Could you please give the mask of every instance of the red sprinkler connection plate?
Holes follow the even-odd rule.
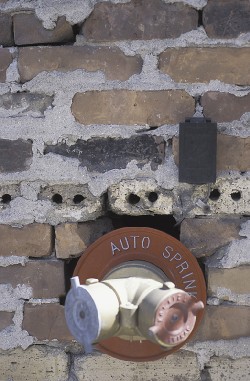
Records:
[[[168,279],[174,283],[176,287],[185,291],[194,297],[196,301],[202,301],[206,306],[206,286],[202,271],[196,259],[189,250],[176,239],[169,235],[161,231],[155,229],[144,227],[128,227],[115,230],[103,236],[89,246],[79,260],[74,272],[74,276],[78,276],[81,284],[85,284],[87,278],[95,278],[101,280],[115,267],[129,261],[145,261],[150,263],[162,270],[166,275]],[[174,352],[185,344],[180,345],[168,350],[164,349],[160,346],[147,340],[139,341],[129,341],[117,337],[113,337],[102,341],[95,346],[103,352],[120,359],[131,361],[149,361],[158,359]],[[198,312],[195,326],[188,340],[194,335],[204,314],[204,310]]]

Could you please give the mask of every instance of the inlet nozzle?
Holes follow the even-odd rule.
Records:
[[[91,278],[86,281],[86,285],[80,285],[78,277],[73,277],[71,281],[72,287],[66,298],[65,311],[67,324],[72,334],[84,347],[86,352],[91,352],[93,343],[115,336],[130,341],[149,340],[166,348],[171,348],[184,342],[188,337],[194,328],[197,314],[204,306],[201,301],[197,301],[185,291],[176,288],[172,282],[161,282],[151,279],[136,277],[130,277],[118,279],[107,279],[101,282],[96,279]]]

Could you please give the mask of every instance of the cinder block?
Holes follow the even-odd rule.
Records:
[[[109,189],[108,193],[109,199],[109,206],[112,211],[117,214],[140,215],[152,214],[152,213],[165,215],[166,214],[172,214],[173,208],[173,196],[172,192],[164,190],[157,186],[153,180],[149,179],[145,179],[141,180],[125,180],[118,183],[120,184],[112,185]]]

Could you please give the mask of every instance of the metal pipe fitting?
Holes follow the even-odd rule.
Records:
[[[112,279],[106,279],[100,282],[96,279],[91,278],[87,280],[85,285],[80,285],[78,276],[71,278],[72,287],[66,298],[65,310],[66,320],[69,328],[74,337],[83,345],[87,353],[92,351],[92,343],[96,343],[101,340],[115,336],[130,341],[147,340],[156,343],[165,348],[171,348],[184,342],[192,331],[195,325],[197,312],[205,307],[203,302],[197,300],[184,291],[176,288],[172,282],[158,280],[136,276]],[[152,269],[146,271],[151,272],[152,278],[160,278]],[[130,266],[129,273],[134,270]]]

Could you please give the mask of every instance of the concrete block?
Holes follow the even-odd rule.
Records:
[[[207,380],[212,381],[219,381],[223,380],[232,381],[246,381],[249,379],[250,359],[249,357],[237,359],[233,359],[220,357],[212,357],[206,365],[206,372]]]
[[[68,358],[67,354],[60,350],[46,347],[41,345],[39,346],[33,346],[25,350],[19,349],[11,350],[13,351],[0,352],[0,377],[1,381],[5,381],[9,380],[16,381],[68,381]]]
[[[153,214],[151,213],[160,214],[171,214],[173,210],[173,196],[172,192],[162,189],[151,179],[142,179],[140,180],[122,180],[119,184],[110,186],[108,191],[109,203],[109,207],[113,212],[119,214],[140,215]]]
[[[160,381],[172,380],[193,381],[200,381],[200,374],[196,357],[196,355],[188,352],[181,351],[160,360],[144,363],[146,362],[131,362],[119,360],[105,355],[85,356],[87,357],[77,356],[75,357],[74,364],[75,373],[79,380],[85,379],[89,381],[111,381],[115,379],[120,380],[133,381],[137,380],[144,381],[151,381],[155,380]]]

